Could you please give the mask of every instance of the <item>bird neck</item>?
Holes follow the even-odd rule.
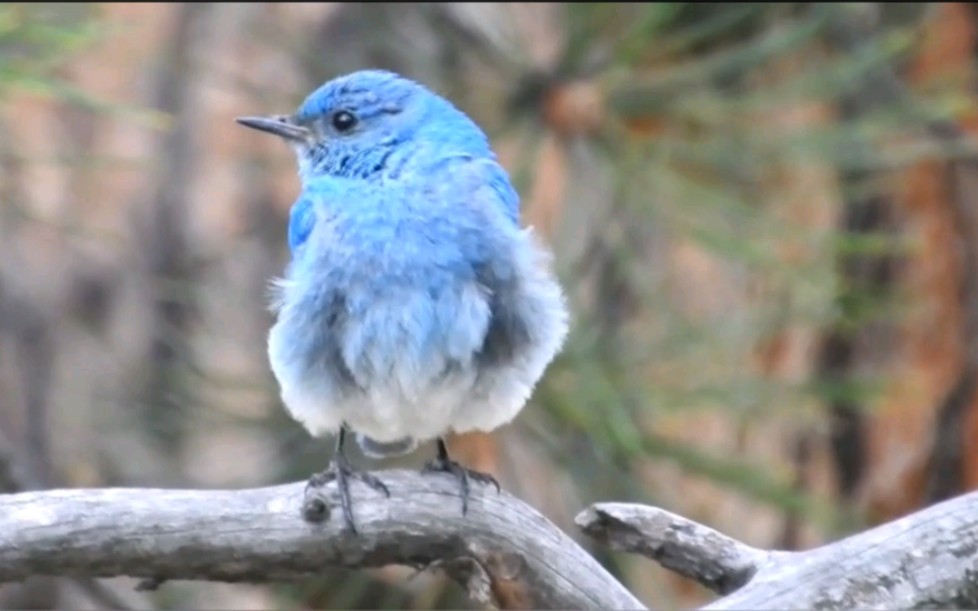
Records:
[[[492,156],[491,150],[473,150],[473,147],[458,146],[445,142],[438,143],[421,140],[411,140],[372,147],[368,150],[358,150],[350,149],[332,152],[324,151],[320,154],[307,156],[299,161],[299,174],[305,184],[325,176],[379,182],[426,176],[451,164],[459,159],[468,159]]]

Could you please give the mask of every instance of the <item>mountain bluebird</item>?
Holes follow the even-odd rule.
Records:
[[[467,508],[470,480],[498,485],[492,477],[465,468],[449,458],[443,436],[450,432],[490,431],[514,419],[563,342],[569,321],[563,294],[549,268],[549,256],[530,232],[519,227],[519,198],[480,128],[454,105],[422,86],[388,71],[366,70],[333,79],[312,93],[292,116],[239,117],[240,124],[280,136],[296,151],[302,190],[289,215],[288,242],[292,256],[283,278],[276,282],[274,308],[278,316],[268,338],[269,360],[287,410],[314,436],[337,433],[336,452],[328,470],[309,479],[312,489],[336,479],[347,525],[354,530],[348,480],[356,479],[386,494],[388,489],[375,476],[353,469],[342,451],[346,430],[352,431],[367,454],[386,455],[410,451],[421,441],[437,439],[437,457],[426,465],[425,472],[447,472],[459,480],[463,515]]]

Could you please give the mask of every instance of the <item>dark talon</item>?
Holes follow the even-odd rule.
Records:
[[[424,466],[423,472],[428,473],[440,472],[449,473],[459,481],[461,491],[463,516],[467,514],[468,504],[470,493],[470,479],[485,484],[491,484],[495,487],[498,495],[501,489],[496,479],[491,475],[469,469],[450,459],[448,454],[447,447],[443,439],[439,438],[437,441],[438,455]]]
[[[303,515],[308,521],[317,522],[322,521],[328,513],[328,507],[318,495],[315,489],[320,488],[333,481],[337,481],[344,517],[347,525],[354,534],[358,534],[353,518],[352,499],[350,494],[349,483],[351,479],[358,480],[373,489],[383,493],[386,497],[390,498],[390,492],[386,485],[375,476],[367,472],[355,470],[349,463],[343,451],[343,447],[345,436],[345,428],[341,428],[338,435],[336,450],[334,459],[326,470],[312,475],[308,480],[305,491],[306,501],[303,506]],[[311,499],[310,494],[316,495]]]

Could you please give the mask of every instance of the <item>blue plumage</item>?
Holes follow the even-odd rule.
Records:
[[[568,317],[562,292],[549,269],[547,252],[518,223],[519,198],[480,128],[451,103],[410,80],[382,71],[362,71],[332,80],[311,94],[292,117],[240,119],[243,124],[281,135],[296,150],[303,189],[290,214],[288,240],[293,257],[276,290],[277,320],[269,335],[270,362],[288,411],[314,435],[342,432],[344,425],[356,432],[365,450],[373,454],[410,451],[418,441],[439,438],[451,431],[491,430],[513,419],[565,339]],[[465,478],[466,471],[440,466]],[[439,458],[449,462],[441,441]]]

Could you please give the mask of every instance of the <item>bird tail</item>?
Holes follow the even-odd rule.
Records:
[[[380,458],[396,456],[406,454],[412,451],[417,447],[418,443],[413,437],[407,437],[391,442],[379,442],[367,436],[357,433],[356,437],[358,445],[366,456],[373,458]]]

